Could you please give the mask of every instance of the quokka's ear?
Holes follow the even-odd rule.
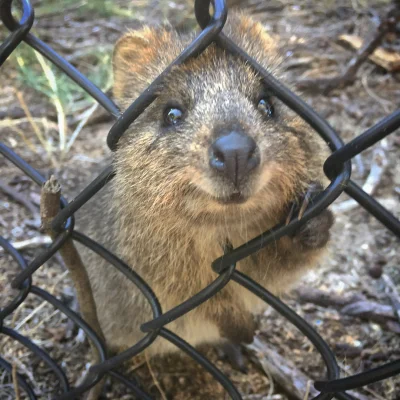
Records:
[[[181,41],[176,33],[165,29],[156,29],[148,27],[144,27],[143,29],[129,32],[117,41],[114,51],[113,58],[114,86],[113,92],[116,99],[122,107],[128,101],[130,102],[142,92],[178,55],[182,49]]]
[[[278,38],[271,35],[267,32],[261,23],[256,21],[242,12],[235,11],[228,14],[227,22],[224,28],[224,32],[239,46],[244,50],[259,63],[268,69],[272,70],[281,63],[281,55],[279,49],[279,42]]]

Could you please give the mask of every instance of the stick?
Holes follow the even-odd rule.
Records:
[[[363,186],[363,190],[370,195],[372,195],[375,193],[376,189],[381,182],[381,179],[386,170],[388,163],[385,153],[382,148],[378,148],[374,150],[372,160],[370,172]],[[331,208],[334,213],[342,213],[347,212],[359,206],[359,203],[352,199],[350,199],[337,204],[333,204]]]
[[[59,251],[69,272],[71,278],[74,284],[81,313],[83,318],[104,342],[104,337],[99,324],[94,300],[87,272],[77,251],[72,239],[68,239],[60,249]],[[60,210],[60,205],[61,187],[55,177],[51,176],[49,180],[45,182],[42,188],[40,210],[42,224],[40,229],[54,240],[58,234],[52,230],[51,224],[54,218]],[[104,385],[103,379],[94,387],[89,391],[87,399],[93,400],[97,399]],[[100,362],[100,355],[96,347],[90,342],[91,347],[95,364]]]
[[[11,197],[16,201],[21,204],[29,211],[30,211],[34,218],[38,217],[38,211],[36,207],[29,200],[29,199],[10,186],[5,183],[4,181],[0,180],[0,190],[4,192],[6,194]]]
[[[32,128],[43,147],[47,152],[48,150],[49,146],[40,129],[33,118],[31,113],[24,99],[24,96],[18,91],[17,90],[16,95],[18,100],[22,108],[25,113],[28,120]]]
[[[0,120],[7,119],[17,119],[22,118],[26,116],[26,113],[22,107],[20,107],[14,106],[9,108],[5,111],[0,111]],[[33,108],[30,110],[32,118],[33,117],[44,117],[44,112],[43,114],[41,107],[36,107],[38,108]]]
[[[396,306],[400,307],[400,301],[394,305],[385,305],[370,301],[364,296],[360,294],[356,294],[351,296],[342,296],[312,288],[306,290],[298,288],[296,291],[299,301],[303,303],[311,303],[323,307],[331,307],[337,309],[340,313],[354,317],[373,321],[382,325],[387,329],[396,333],[400,333],[400,324],[396,320],[398,316],[398,309]]]
[[[384,281],[386,286],[385,291],[387,295],[391,301],[393,309],[398,321],[400,321],[400,296],[396,287],[389,275],[383,274],[382,277],[383,281]]]
[[[366,300],[366,297],[360,294],[358,294],[347,296],[339,295],[321,290],[313,288],[300,288],[300,287],[295,290],[295,294],[297,295],[298,299],[301,303],[311,303],[323,307],[328,307],[341,308],[349,304],[357,302]]]
[[[144,352],[145,357],[145,361],[147,365],[149,371],[154,383],[158,390],[163,400],[167,400],[167,399],[166,395],[161,386],[153,370],[149,361],[148,355],[146,349]]]
[[[311,379],[305,374],[298,369],[292,361],[279,355],[278,349],[265,341],[261,336],[256,336],[252,344],[246,346],[246,350],[249,354],[253,362],[260,366],[263,370],[273,377],[273,378],[282,388],[288,395],[297,400],[303,400],[308,398],[313,398],[319,394],[310,383]],[[355,399],[362,400],[369,400],[369,397],[348,390],[347,393],[352,395]]]
[[[12,379],[14,388],[15,396],[15,400],[20,400],[20,393],[18,380],[17,375],[17,367],[15,363],[13,363],[12,368]]]
[[[47,236],[36,236],[29,239],[21,241],[15,242],[11,242],[11,245],[17,250],[23,250],[29,248],[34,248],[42,246],[51,244],[52,242],[51,238]],[[0,253],[4,252],[4,248],[0,248]]]
[[[299,400],[303,400],[306,393],[309,379],[306,375],[296,368],[293,362],[281,356],[273,346],[266,342],[260,337],[255,337],[254,342],[246,347],[253,361],[270,374],[273,378],[284,390],[288,394]],[[309,395],[314,397],[319,393],[311,386],[309,389]]]
[[[357,52],[355,56],[351,59],[343,73],[333,78],[327,79],[305,79],[298,82],[297,87],[302,89],[320,92],[327,94],[332,90],[336,88],[342,88],[353,83],[356,77],[356,73],[360,67],[381,43],[385,36],[396,29],[396,25],[400,18],[400,13],[396,8],[390,11],[385,18],[379,25],[376,31]]]
[[[371,301],[359,301],[347,305],[340,310],[341,313],[352,316],[373,321],[379,323],[383,323],[388,319],[395,320],[396,316],[392,306],[390,305],[384,305]]]

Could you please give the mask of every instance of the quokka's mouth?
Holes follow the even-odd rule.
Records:
[[[215,199],[218,203],[226,205],[242,204],[246,202],[248,199],[248,197],[243,195],[241,192],[236,192],[226,197],[215,197]]]

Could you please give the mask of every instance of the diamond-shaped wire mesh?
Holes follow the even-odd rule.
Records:
[[[398,237],[400,237],[400,221],[350,179],[351,159],[400,127],[400,110],[393,113],[350,142],[345,145],[331,126],[306,104],[221,32],[228,14],[224,0],[214,0],[214,15],[209,15],[210,0],[195,0],[196,19],[203,30],[178,57],[128,108],[122,116],[113,101],[69,63],[38,38],[29,33],[35,18],[34,12],[29,0],[22,0],[22,18],[18,21],[14,20],[11,9],[14,0],[1,0],[0,5],[0,18],[11,33],[0,46],[0,67],[22,41],[31,46],[59,68],[90,95],[116,119],[108,135],[107,142],[111,150],[115,149],[117,142],[131,124],[156,98],[155,89],[173,65],[184,63],[187,59],[200,53],[213,42],[227,51],[244,59],[262,78],[277,98],[293,110],[311,126],[328,144],[332,152],[324,166],[324,170],[330,181],[329,185],[308,208],[300,220],[296,217],[287,225],[279,225],[235,249],[228,249],[210,267],[217,273],[215,281],[191,298],[173,309],[163,313],[157,299],[149,286],[120,259],[86,236],[74,230],[74,213],[103,187],[110,179],[111,167],[104,171],[70,203],[62,199],[62,209],[53,221],[53,227],[59,234],[49,247],[28,264],[20,253],[4,238],[0,238],[0,244],[13,258],[21,270],[12,283],[12,287],[19,290],[17,296],[8,304],[1,304],[0,315],[0,333],[6,335],[30,349],[54,372],[60,382],[60,393],[56,399],[73,399],[87,391],[107,374],[114,377],[131,389],[139,399],[152,399],[138,385],[115,371],[121,363],[141,352],[160,336],[185,352],[200,364],[221,384],[232,399],[241,399],[241,395],[229,379],[209,361],[186,342],[163,326],[182,316],[214,295],[232,280],[246,288],[274,308],[308,338],[319,352],[326,366],[327,372],[326,379],[313,383],[320,394],[313,399],[353,399],[345,391],[366,385],[400,373],[400,360],[385,364],[380,367],[352,376],[340,379],[339,369],[333,352],[317,332],[303,319],[276,297],[250,278],[235,269],[235,264],[278,238],[291,233],[331,204],[343,191],[353,198]],[[141,290],[151,306],[153,314],[141,329],[147,333],[142,340],[126,351],[107,359],[105,346],[89,325],[73,311],[47,292],[32,284],[32,275],[61,248],[69,237],[79,242],[104,258],[128,278]],[[46,352],[31,341],[3,324],[4,319],[15,311],[29,294],[37,296],[53,305],[83,329],[101,356],[101,362],[90,367],[84,381],[77,387],[71,389],[63,370]],[[41,185],[46,181],[39,173],[4,144],[0,144],[0,153],[14,164],[36,183]],[[35,390],[21,374],[17,378],[20,387],[30,399],[36,399]],[[0,366],[11,374],[12,366],[0,356]]]

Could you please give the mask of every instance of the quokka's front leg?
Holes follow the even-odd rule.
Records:
[[[294,245],[297,250],[309,251],[322,249],[326,246],[330,238],[330,230],[334,222],[334,217],[332,213],[329,209],[324,209],[320,214],[313,218],[303,225],[290,236]],[[301,218],[305,210],[312,202],[315,195],[323,190],[323,186],[318,182],[311,183],[307,192],[303,197],[299,209],[299,217]],[[287,223],[290,219],[290,214]]]

